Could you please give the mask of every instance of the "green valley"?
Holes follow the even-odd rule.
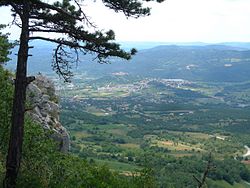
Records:
[[[31,74],[42,72],[54,82],[60,105],[60,121],[69,133],[71,142],[69,156],[59,162],[66,166],[61,167],[70,174],[69,181],[76,183],[74,174],[81,174],[77,185],[81,185],[81,179],[82,173],[87,173],[86,180],[91,185],[98,185],[104,182],[102,178],[109,174],[111,179],[107,179],[105,186],[122,187],[173,187],[177,188],[196,187],[209,165],[212,165],[207,174],[206,186],[212,188],[249,187],[250,177],[249,152],[247,146],[250,146],[249,128],[250,116],[250,97],[249,92],[250,80],[248,75],[250,54],[247,49],[230,46],[216,45],[206,45],[202,46],[160,46],[150,49],[140,50],[133,60],[127,63],[116,59],[111,59],[111,64],[99,64],[91,61],[91,56],[84,56],[85,62],[76,66],[70,83],[65,83],[38,59],[32,59],[36,66],[30,66]],[[57,176],[51,183],[59,181]],[[50,173],[55,173],[53,165]],[[6,66],[11,69],[12,63]]]
[[[76,75],[71,84],[57,88],[61,96],[61,103],[62,107],[61,120],[70,132],[72,143],[71,148],[73,153],[98,164],[105,164],[115,171],[128,176],[135,174],[141,169],[146,167],[152,170],[152,174],[156,179],[158,187],[193,187],[197,184],[192,175],[200,177],[204,170],[207,162],[206,157],[212,152],[213,162],[217,168],[209,173],[208,187],[228,187],[223,184],[247,187],[244,181],[249,181],[250,175],[244,161],[248,159],[242,157],[246,150],[243,145],[250,145],[249,130],[250,99],[248,95],[247,82],[241,84],[237,83],[196,82],[180,79],[161,79],[130,76],[126,73],[119,72],[100,78],[89,77],[85,75],[80,79],[81,75]],[[175,176],[181,176],[180,181],[176,182]],[[230,167],[228,171],[223,169]]]

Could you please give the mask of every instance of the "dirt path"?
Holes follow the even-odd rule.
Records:
[[[250,148],[249,147],[245,145],[244,147],[248,150],[247,151],[243,156],[243,157],[247,157],[250,156]]]

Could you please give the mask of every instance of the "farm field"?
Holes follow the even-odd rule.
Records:
[[[173,165],[178,170],[181,163],[182,169],[175,172],[185,174],[189,179],[182,181],[195,185],[192,174],[198,175],[203,172],[207,162],[207,158],[211,152],[214,163],[224,163],[220,168],[226,168],[234,162],[234,172],[239,168],[250,168],[247,160],[242,157],[246,151],[244,146],[250,144],[249,132],[250,108],[246,105],[250,104],[249,96],[233,92],[221,95],[230,84],[217,84],[200,82],[191,82],[183,80],[171,80],[165,81],[160,79],[138,78],[134,81],[127,77],[127,84],[123,79],[122,83],[113,75],[113,82],[102,80],[102,84],[91,79],[91,83],[77,81],[78,88],[89,88],[75,90],[70,87],[62,90],[61,103],[62,107],[61,120],[69,131],[72,140],[71,151],[79,156],[98,164],[104,164],[119,174],[129,176],[136,173],[146,167],[153,170],[160,187],[165,185],[161,174],[168,174],[169,178],[174,177],[175,173],[171,174],[163,164]],[[220,175],[212,172],[208,179],[208,185],[222,187],[247,187],[246,182],[227,178],[224,173],[231,173],[222,171]],[[193,171],[188,170],[191,164],[198,167]],[[240,106],[242,100],[246,101],[244,107]]]

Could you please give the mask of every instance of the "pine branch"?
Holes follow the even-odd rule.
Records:
[[[50,4],[39,1],[35,1],[37,2],[33,3],[37,5],[37,8],[41,8],[42,9],[46,8],[50,10],[53,10],[61,14],[62,15],[67,17],[70,18],[80,21],[81,21],[85,18],[83,18],[76,16],[75,16],[61,8],[57,7],[53,5],[50,5]]]
[[[80,13],[81,11],[82,16],[83,14],[84,19],[86,22],[86,24],[91,26],[92,27],[96,28],[96,25],[92,22],[91,22],[89,18],[84,12],[81,7],[81,6],[77,0],[74,0],[75,3],[78,7]]]
[[[9,2],[11,3],[9,3],[14,10],[20,17],[22,20],[22,13],[18,7],[15,3]]]
[[[98,58],[101,62],[101,60],[106,58],[109,56],[115,56],[127,59],[128,61],[131,57],[131,55],[132,55],[137,51],[134,49],[132,49],[130,53],[126,53],[126,52],[120,49],[111,49],[105,48],[106,43],[100,44],[91,44],[81,45],[77,42],[73,41],[67,41],[63,39],[53,39],[44,37],[36,36],[32,36],[34,37],[30,37],[29,40],[42,40],[51,42],[56,43],[62,45],[68,46],[71,48],[76,49],[80,49],[85,50],[89,52],[93,52],[98,54]],[[110,43],[110,45],[113,44],[115,43]],[[88,40],[87,42],[89,42]]]
[[[62,33],[63,34],[67,32],[62,30],[48,29],[42,29],[36,28],[32,28],[28,30],[31,32],[39,32],[54,33]]]

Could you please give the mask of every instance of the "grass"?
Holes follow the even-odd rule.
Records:
[[[170,150],[185,151],[189,151],[195,149],[200,149],[193,146],[190,146],[183,143],[179,143],[171,141],[157,141],[156,144],[157,146],[167,148]]]
[[[120,127],[116,129],[111,129],[106,132],[110,133],[114,135],[121,136],[125,136],[127,134],[127,130],[124,129]]]
[[[71,135],[75,136],[77,139],[86,138],[92,135],[84,131],[71,131]]]
[[[199,132],[188,132],[174,131],[169,131],[167,132],[175,135],[183,135],[183,134],[187,136],[189,136],[196,139],[204,139],[206,140],[210,138],[210,136],[208,134]]]
[[[187,135],[193,138],[200,139],[205,139],[206,140],[210,138],[208,134],[203,133],[189,132],[185,132],[185,135]]]
[[[115,129],[119,130],[118,129],[124,130],[129,129],[128,126],[126,126],[122,124],[111,124],[113,123],[109,124],[102,125],[94,124],[83,124],[82,127],[83,129],[88,130],[92,130],[94,128],[98,128],[98,130],[103,130],[107,131]]]
[[[222,180],[218,181],[216,181],[208,180],[208,182],[211,188],[216,186],[218,188],[249,188],[250,186],[250,185],[246,184],[245,182],[235,183],[232,185],[228,183],[227,182]]]
[[[100,165],[106,165],[111,169],[118,172],[135,172],[141,169],[142,168],[135,165],[121,162],[108,160],[94,159],[95,162]]]
[[[125,144],[119,144],[119,146],[123,148],[136,149],[140,149],[140,145],[138,144],[131,143],[127,143]]]

